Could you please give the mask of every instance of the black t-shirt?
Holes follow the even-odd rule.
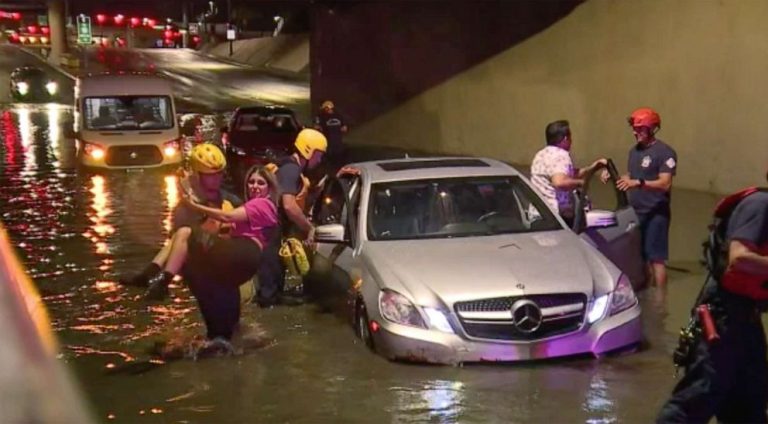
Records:
[[[342,116],[336,112],[329,113],[321,112],[315,119],[315,124],[320,126],[322,132],[326,137],[330,145],[334,146],[334,147],[342,143],[342,128],[345,124]]]
[[[276,178],[282,194],[288,194],[297,195],[301,192],[302,186],[302,169],[291,155],[280,159],[277,163],[278,167]],[[284,235],[289,236],[297,236],[303,233],[288,217],[282,204],[279,209],[280,220]]]
[[[675,176],[677,167],[677,156],[675,151],[665,143],[657,139],[651,146],[644,147],[637,143],[629,152],[628,167],[630,178],[635,179],[654,180],[658,179],[660,173],[669,173]],[[665,192],[643,188],[637,188],[629,191],[629,202],[638,214],[670,214],[670,207],[671,195],[670,191]]]

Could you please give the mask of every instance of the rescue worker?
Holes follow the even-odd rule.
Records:
[[[314,121],[314,128],[323,133],[327,139],[328,145],[327,159],[333,168],[333,172],[346,163],[346,150],[343,141],[343,135],[348,132],[348,128],[343,117],[335,109],[334,103],[330,100],[326,100],[322,104],[319,112]]]
[[[768,392],[768,363],[766,359],[766,341],[760,314],[765,311],[765,303],[737,294],[723,287],[723,282],[731,278],[736,279],[728,282],[744,287],[754,279],[764,291],[768,277],[768,192],[758,191],[742,199],[735,207],[728,220],[727,231],[727,267],[721,282],[708,277],[702,296],[702,303],[717,306],[712,313],[720,340],[709,345],[701,336],[693,348],[693,356],[684,376],[676,385],[670,398],[663,406],[657,418],[658,423],[706,423],[714,416],[721,422],[767,423],[766,413]]]
[[[238,197],[221,189],[226,162],[223,152],[217,146],[207,143],[195,145],[190,154],[189,163],[192,172],[188,178],[182,177],[180,185],[188,185],[197,198],[205,202],[208,206],[220,208],[225,205],[229,207],[237,207],[242,203]],[[160,273],[169,257],[173,244],[173,236],[179,228],[190,228],[206,221],[206,215],[181,202],[173,211],[171,236],[171,241],[164,246],[144,269],[134,276],[121,278],[120,282],[125,285],[141,287],[149,287],[149,279]],[[167,284],[155,284],[147,293],[149,298],[155,300],[162,300],[168,293]],[[226,226],[222,228],[226,232]]]
[[[568,120],[558,120],[547,125],[545,130],[546,146],[535,154],[531,167],[531,181],[551,208],[559,213],[569,226],[573,226],[574,212],[573,190],[581,187],[585,184],[584,177],[599,167],[607,163],[606,159],[598,159],[586,168],[575,169],[570,153],[572,145],[572,137]]]
[[[673,180],[677,167],[677,154],[671,147],[655,137],[661,126],[661,120],[659,114],[651,108],[644,107],[634,110],[628,120],[637,144],[629,151],[628,172],[617,181],[616,186],[623,191],[628,191],[630,203],[638,215],[642,237],[643,257],[646,262],[647,272],[650,281],[661,288],[666,287],[667,278],[666,265],[669,254],[668,236],[671,217],[671,193]],[[608,179],[607,172],[603,172],[603,181]]]
[[[240,315],[240,285],[251,278],[261,270],[261,257],[275,234],[279,234],[278,213],[279,188],[272,172],[262,167],[253,167],[246,175],[245,185],[249,198],[243,206],[228,211],[199,204],[193,195],[185,194],[183,200],[191,209],[204,213],[212,219],[233,225],[231,231],[225,235],[207,233],[200,226],[180,229],[175,237],[174,249],[164,271],[153,278],[168,282],[180,271],[197,301],[206,324],[208,338],[230,340],[238,327]]]
[[[314,227],[305,214],[305,206],[302,201],[306,198],[307,187],[310,181],[302,174],[306,171],[316,168],[321,162],[328,147],[328,143],[324,135],[315,129],[304,129],[297,135],[294,145],[295,153],[279,160],[276,175],[281,192],[281,216],[282,234],[284,238],[294,237],[305,240],[306,244],[311,244],[314,239]],[[266,249],[262,257],[262,267],[259,273],[259,289],[257,301],[261,307],[269,307],[280,303],[290,305],[303,304],[301,297],[287,295],[283,293],[285,269],[279,255],[279,241]]]

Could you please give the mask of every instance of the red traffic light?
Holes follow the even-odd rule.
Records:
[[[117,25],[122,25],[124,21],[124,16],[121,14],[117,14],[119,15],[114,16],[114,23]]]
[[[136,27],[140,25],[141,21],[141,19],[137,17],[131,17],[130,20],[130,24],[132,27]]]
[[[105,14],[97,14],[96,16],[96,20],[99,25],[103,25],[106,22],[107,18]]]

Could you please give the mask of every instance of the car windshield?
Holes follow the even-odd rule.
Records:
[[[116,97],[90,97],[85,99],[84,106],[85,127],[93,130],[161,130],[174,128],[174,119],[171,106],[171,100],[169,96],[118,96]]]
[[[517,176],[482,177],[405,181],[372,184],[367,218],[368,240],[382,240],[461,237],[557,230],[563,228],[541,199]]]
[[[293,117],[289,114],[275,114],[265,115],[257,113],[251,113],[245,112],[240,114],[236,117],[233,129],[239,132],[257,132],[267,134],[278,134],[282,133],[287,134],[295,133],[297,130]]]
[[[22,80],[38,82],[43,81],[47,81],[47,74],[43,71],[39,69],[25,69],[20,71],[18,75],[18,79]]]

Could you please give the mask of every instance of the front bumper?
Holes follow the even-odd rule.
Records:
[[[167,156],[162,153],[162,146],[148,145],[128,145],[110,146],[106,147],[104,156],[97,159],[85,153],[81,147],[81,143],[78,142],[78,157],[81,164],[87,167],[113,169],[152,168],[177,165],[182,162],[182,154],[179,150],[173,156]],[[140,152],[149,147],[156,147],[157,153],[150,158]],[[117,148],[122,151],[119,153],[115,153],[110,149]],[[136,149],[136,154],[132,155],[131,147]]]
[[[472,340],[458,335],[394,324],[379,317],[375,318],[381,327],[373,336],[377,352],[390,359],[430,363],[451,364],[470,362],[500,362],[544,359],[584,354],[599,355],[633,345],[638,344],[642,338],[642,327],[640,317],[641,307],[637,305],[616,315],[604,318],[592,325],[586,325],[575,332],[538,341],[513,342]]]

